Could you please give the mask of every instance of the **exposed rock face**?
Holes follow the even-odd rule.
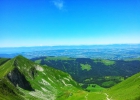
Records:
[[[35,90],[31,87],[31,86],[29,82],[26,80],[25,76],[21,74],[17,68],[14,69],[14,70],[10,72],[7,76],[10,81],[15,85],[13,86],[17,86],[17,85],[22,88],[26,90],[33,91]]]
[[[37,74],[36,68],[34,67],[30,69],[29,72],[33,79],[34,77],[35,79],[35,75]]]

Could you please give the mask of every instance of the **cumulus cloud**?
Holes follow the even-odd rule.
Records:
[[[61,0],[53,0],[53,4],[60,10],[62,10],[64,6],[64,2]]]

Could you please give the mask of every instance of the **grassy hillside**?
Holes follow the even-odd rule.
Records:
[[[107,66],[114,65],[115,63],[115,61],[102,59],[94,59],[92,60],[96,63],[102,63]]]
[[[10,72],[14,67],[14,64],[13,66],[15,59],[14,57],[13,59],[12,59],[8,61],[2,65],[0,67],[0,78],[2,78]]]
[[[108,88],[115,85],[116,84],[122,81],[126,78],[133,75],[138,72],[140,71],[140,61],[138,60],[125,61],[121,60],[109,60],[99,59],[81,58],[77,58],[59,57],[54,57],[50,56],[52,57],[45,57],[35,58],[31,60],[42,65],[47,65],[52,67],[63,71],[68,73],[78,82],[83,84],[84,88],[85,88],[90,84],[97,84],[101,86],[101,87]]]
[[[13,100],[22,100],[24,97],[24,99],[39,100],[44,100],[48,99],[49,100],[53,100],[61,98],[65,98],[66,99],[68,94],[65,92],[71,93],[76,91],[81,90],[80,86],[72,79],[70,75],[66,73],[47,66],[41,66],[21,56],[18,56],[8,61],[2,65],[0,67],[0,99],[5,100],[3,99],[7,100],[11,98]],[[3,93],[3,88],[6,91],[4,92]]]
[[[12,84],[11,84],[9,80],[5,77],[5,78],[0,79],[0,100],[24,100],[24,98],[20,95],[23,95],[22,92],[21,92]]]
[[[5,58],[0,58],[0,66],[9,60],[11,59]]]
[[[124,81],[107,90],[106,92],[109,94],[109,98],[112,98],[112,100],[140,100],[140,73],[138,73],[130,77]]]

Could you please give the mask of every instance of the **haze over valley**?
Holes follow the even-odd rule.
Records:
[[[21,54],[22,55],[30,59],[32,58],[46,56],[66,57],[79,58],[89,58],[102,59],[119,60],[129,59],[136,58],[140,58],[140,44],[116,44],[114,45],[87,45],[81,46],[83,45],[75,46],[51,46],[33,47],[25,47],[5,48],[1,48],[0,51],[0,56],[3,57],[12,58],[16,56]]]

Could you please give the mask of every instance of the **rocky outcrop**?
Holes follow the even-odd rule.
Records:
[[[24,90],[34,91],[34,90],[31,86],[30,84],[26,79],[24,75],[20,73],[20,71],[16,68],[14,68],[10,73],[9,72],[7,76],[8,78],[11,82],[12,82],[14,86],[19,86],[21,88],[26,89]]]

